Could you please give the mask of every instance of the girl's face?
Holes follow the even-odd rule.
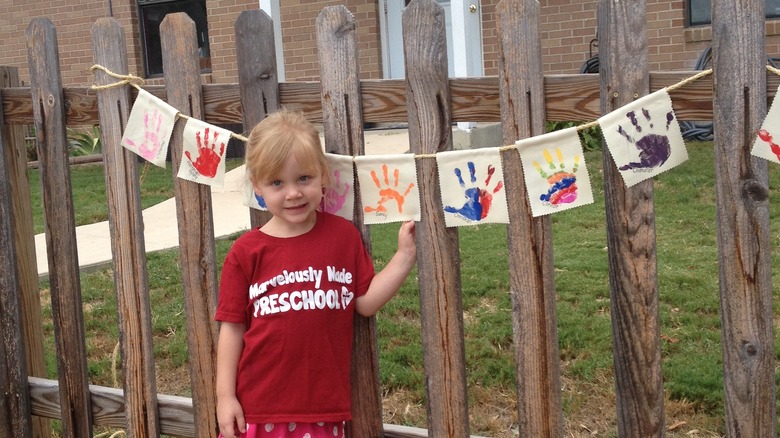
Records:
[[[273,178],[256,183],[253,188],[257,194],[263,197],[267,207],[273,217],[262,229],[265,233],[278,237],[290,237],[303,234],[312,229],[316,221],[316,211],[320,204],[323,194],[323,184],[321,172],[317,171],[308,171],[299,165],[297,159],[290,155],[278,175]]]

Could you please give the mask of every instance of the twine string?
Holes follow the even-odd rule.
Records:
[[[92,71],[97,70],[101,70],[109,76],[119,80],[115,83],[99,86],[94,84],[90,89],[97,90],[102,90],[127,85],[132,86],[140,90],[140,86],[144,84],[144,80],[137,76],[129,74],[125,75],[114,73],[102,65],[96,64],[89,69]],[[667,91],[674,91],[711,74],[714,71],[710,68],[702,71],[696,74],[666,88]],[[574,127],[579,132],[598,126],[598,120],[594,120]],[[413,158],[420,159],[435,158],[437,154],[415,154]],[[499,146],[499,151],[504,151],[518,148],[516,144]],[[242,135],[230,132],[230,136],[239,140],[247,142],[248,138]],[[767,64],[766,68],[770,71],[780,76],[780,70]],[[175,117],[180,117],[188,120],[193,118],[178,112]]]

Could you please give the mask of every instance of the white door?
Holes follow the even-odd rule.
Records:
[[[403,50],[403,44],[402,13],[411,0],[379,0],[379,10],[385,12],[384,20],[380,20],[382,48],[383,70],[385,78],[401,78],[405,77]],[[482,60],[481,27],[479,8],[479,1],[465,2],[467,10],[463,20],[456,18],[457,28],[464,27],[459,31],[460,35],[477,36],[469,39],[469,48],[467,52],[466,47],[457,49],[471,54],[476,46],[477,57],[473,62],[479,66],[478,71],[473,72],[469,71],[468,75],[482,75]],[[462,1],[447,1],[437,0],[438,4],[444,9],[445,15],[447,39],[448,70],[450,76],[456,76],[454,47],[461,45],[453,41],[453,32],[452,3],[462,4]],[[459,72],[460,77],[467,75]]]

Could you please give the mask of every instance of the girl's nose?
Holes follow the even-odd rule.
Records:
[[[288,192],[287,190],[287,195],[288,199],[293,199],[298,198],[300,197],[302,192],[301,191],[296,185],[290,185]]]

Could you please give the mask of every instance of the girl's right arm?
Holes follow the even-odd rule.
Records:
[[[244,324],[221,322],[218,344],[217,359],[216,393],[217,397],[217,414],[220,431],[224,438],[236,438],[247,430],[242,407],[236,397],[236,388],[238,364],[243,348],[243,336],[246,329]]]

